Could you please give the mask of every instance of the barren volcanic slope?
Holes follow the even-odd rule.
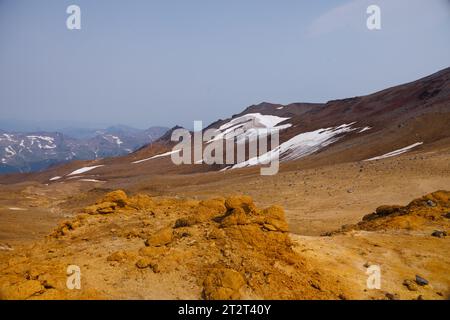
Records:
[[[258,166],[172,165],[169,153],[173,145],[168,134],[156,142],[127,156],[93,161],[76,161],[41,173],[0,176],[0,285],[1,298],[183,298],[368,299],[444,299],[449,297],[450,241],[448,237],[450,211],[449,192],[450,182],[450,68],[428,77],[367,96],[316,104],[273,105],[268,103],[252,106],[230,119],[220,120],[210,126],[220,134],[241,128],[247,137],[258,128],[279,128],[281,132],[281,166],[278,175],[261,177]],[[69,291],[65,286],[66,267],[71,264],[79,266],[83,275],[82,290]],[[373,264],[381,269],[381,290],[368,290],[366,271]]]
[[[286,106],[266,103],[252,106],[230,119],[220,120],[212,124],[207,128],[216,128],[219,134],[229,133],[241,128],[246,132],[236,138],[248,137],[258,128],[280,128],[281,160],[303,160],[307,162],[310,155],[314,155],[314,164],[319,165],[365,160],[380,156],[418,150],[431,150],[449,145],[450,131],[448,124],[450,120],[450,67],[428,77],[406,84],[384,90],[367,96],[331,101],[325,104],[313,104],[295,103]],[[107,180],[123,177],[141,176],[146,174],[169,173],[191,173],[225,169],[226,165],[210,166],[198,164],[190,166],[174,166],[171,162],[169,153],[175,143],[170,142],[170,131],[163,138],[127,156],[83,163],[78,166],[106,165],[94,172]],[[19,175],[0,177],[0,182],[15,182],[24,179],[33,179],[44,182],[53,177],[65,175],[76,165],[71,164],[47,172],[23,177]],[[246,166],[242,164],[236,167]]]

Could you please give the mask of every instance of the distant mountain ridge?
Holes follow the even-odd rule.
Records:
[[[166,133],[169,128],[161,127],[154,127],[144,130],[119,125],[101,129],[64,129],[59,132],[19,132],[0,130],[0,173],[28,172],[39,171],[54,165],[74,160],[89,160],[126,155],[154,141]]]
[[[259,128],[271,129],[278,128],[280,143],[277,149],[281,164],[280,169],[295,168],[307,168],[339,163],[356,162],[364,163],[409,154],[415,158],[419,153],[432,152],[448,152],[450,146],[450,68],[446,68],[426,77],[407,83],[388,88],[368,95],[329,101],[325,103],[295,103],[284,105],[265,102],[247,107],[241,113],[233,115],[227,119],[219,119],[204,129],[215,129],[217,135],[223,138],[225,133],[238,143],[246,144]],[[77,179],[98,179],[102,181],[144,179],[153,175],[168,174],[193,174],[216,171],[239,172],[237,169],[249,168],[261,165],[256,157],[250,158],[247,151],[245,160],[215,165],[205,165],[204,161],[183,165],[176,165],[170,159],[177,141],[171,141],[171,134],[178,126],[169,130],[159,138],[123,156],[114,157],[93,161],[74,161],[39,173],[23,175],[0,175],[0,183],[13,183],[28,180],[57,183]],[[92,168],[96,170],[87,171],[75,178],[70,173],[81,168]],[[269,151],[263,155],[266,159],[271,159],[278,154]],[[96,137],[104,143],[108,139]],[[7,153],[12,155],[12,149]]]

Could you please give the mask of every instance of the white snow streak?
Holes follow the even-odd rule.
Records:
[[[72,172],[69,174],[67,175],[70,176],[81,174],[92,170],[96,168],[104,166],[105,165],[98,165],[96,166],[84,167],[76,170]]]
[[[231,139],[236,137],[238,142],[244,142],[246,138],[250,139],[262,134],[257,129],[267,129],[282,130],[293,126],[290,124],[276,126],[280,123],[290,119],[271,115],[263,115],[259,113],[250,113],[237,118],[235,118],[224,124],[218,128],[216,136],[207,143],[222,139]]]
[[[11,157],[16,155],[16,153],[14,149],[10,146],[6,146],[4,150],[7,152],[5,153],[9,153],[5,156],[7,157]]]
[[[134,164],[142,163],[143,162],[157,158],[162,157],[163,157],[182,151],[177,149],[178,150],[175,150],[160,154],[153,156],[149,158],[144,159],[132,162]]]
[[[412,149],[423,144],[423,142],[419,142],[409,146],[393,151],[380,156],[379,156],[365,160],[363,161],[371,161],[383,159],[396,156],[404,153],[407,152]]]
[[[373,128],[368,126],[363,128],[357,133],[363,133],[364,132],[372,129]]]

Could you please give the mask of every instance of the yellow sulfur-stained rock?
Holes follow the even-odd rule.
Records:
[[[173,238],[173,233],[172,228],[163,228],[157,232],[145,241],[146,246],[153,246],[157,247],[166,245],[172,242]]]
[[[98,204],[86,207],[84,210],[84,212],[91,215],[100,214],[109,214],[114,212],[117,206],[116,203],[112,202],[103,202]]]
[[[214,199],[204,200],[200,202],[200,206],[201,206],[205,207],[209,209],[211,213],[216,215],[223,214],[227,211],[227,207],[225,205],[225,201],[224,199],[216,198],[218,199]]]
[[[126,193],[122,190],[117,190],[106,194],[102,200],[101,202],[111,202],[116,204],[120,207],[124,207],[127,205],[128,201],[128,197]]]
[[[221,227],[228,227],[234,225],[244,225],[249,223],[250,221],[245,212],[243,208],[237,207],[239,208],[233,209],[229,215],[225,216],[221,222]]]
[[[240,298],[240,293],[239,291],[245,283],[244,279],[240,273],[234,270],[222,268],[214,270],[207,276],[204,282],[203,294],[205,299],[210,300],[228,300],[232,299],[234,300]]]
[[[121,250],[122,251],[117,251],[113,253],[107,257],[107,261],[124,262],[128,260],[134,260],[132,259],[136,258],[136,254],[134,253]]]
[[[249,196],[244,196],[234,196],[230,197],[225,200],[225,205],[228,210],[232,210],[235,209],[240,208],[244,209],[245,212],[248,213],[255,210],[256,208],[253,202],[253,199]]]
[[[16,284],[5,285],[0,288],[0,299],[9,300],[22,300],[27,299],[36,294],[42,293],[45,289],[38,280],[28,280],[27,281]]]
[[[150,209],[155,206],[155,204],[151,197],[147,195],[146,195],[139,194],[129,199],[128,204],[129,205],[134,208],[138,210],[146,210]]]
[[[138,269],[143,269],[149,267],[152,261],[152,260],[147,257],[143,257],[145,258],[140,258],[136,263],[136,267],[140,268]]]
[[[139,250],[139,255],[146,257],[157,257],[166,253],[169,250],[165,247],[144,247]]]
[[[265,225],[270,225],[271,227],[266,226],[266,228],[270,230],[271,231],[276,231],[287,232],[289,229],[288,225],[285,219],[284,209],[280,206],[272,206],[268,208],[267,208],[262,211],[262,215],[264,216],[264,221]]]

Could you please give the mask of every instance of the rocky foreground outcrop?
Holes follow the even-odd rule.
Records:
[[[347,226],[342,229],[346,230],[352,229],[355,230],[366,230],[370,231],[379,230],[397,230],[401,229],[412,230],[421,230],[438,225],[447,230],[442,232],[446,234],[450,227],[450,192],[441,190],[424,196],[414,200],[405,206],[400,206],[396,205],[392,206],[386,205],[378,207],[375,212],[364,216],[361,222],[353,226]]]
[[[62,223],[45,239],[28,248],[17,250],[1,257],[0,299],[87,299],[138,298],[155,299],[168,298],[211,299],[240,299],[247,298],[280,299],[323,299],[338,298],[341,294],[335,287],[333,280],[312,269],[302,257],[293,251],[283,210],[279,205],[259,210],[248,195],[204,200],[156,198],[140,194],[130,197],[121,189],[107,194],[95,204],[87,207],[81,213]],[[71,264],[81,269],[81,288],[72,290],[67,287],[67,268]]]

